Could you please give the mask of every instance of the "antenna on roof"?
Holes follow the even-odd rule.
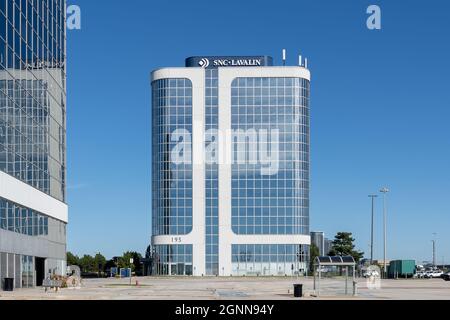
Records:
[[[287,65],[286,64],[286,49],[283,49],[282,53],[283,57],[283,66]]]
[[[298,63],[301,68],[302,66],[302,61],[303,63],[302,59],[302,55],[299,55],[299,62]]]
[[[308,60],[309,59],[305,58],[305,67],[307,70],[308,66]]]

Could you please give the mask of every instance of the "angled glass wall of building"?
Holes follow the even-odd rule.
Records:
[[[66,118],[65,23],[65,1],[59,0],[38,1],[0,0],[0,170],[44,192],[65,203],[66,167]]]
[[[65,242],[66,230],[66,224],[58,220],[36,211],[14,203],[0,197],[0,229],[6,230],[15,233],[34,237],[47,238],[52,241],[63,243]]]
[[[52,216],[63,217],[67,214],[66,197],[66,0],[0,0],[0,164],[1,184],[7,186],[0,194],[0,238],[5,241],[0,242],[0,280],[7,275],[15,277],[15,287],[29,287],[39,283],[49,270],[58,270],[59,274],[65,273],[66,247],[66,222]],[[20,202],[25,202],[47,210],[38,210]],[[7,192],[14,186],[15,193]],[[43,271],[36,273],[36,268]]]

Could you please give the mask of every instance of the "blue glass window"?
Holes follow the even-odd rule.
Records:
[[[152,82],[153,116],[152,140],[153,152],[153,186],[152,190],[153,208],[153,235],[184,235],[192,232],[192,155],[188,153],[184,154],[190,160],[180,163],[173,163],[171,156],[175,146],[187,137],[178,135],[178,141],[173,141],[172,136],[175,130],[183,130],[189,135],[192,131],[192,82],[187,79],[162,79]]]
[[[278,152],[279,156],[278,167],[276,173],[266,174],[262,171],[263,163],[239,162],[240,157],[244,151],[244,159],[249,159],[250,155],[246,145],[248,140],[235,140],[232,170],[232,227],[234,232],[238,234],[309,234],[309,141],[302,137],[309,134],[309,81],[299,78],[238,78],[233,81],[231,91],[232,98],[231,115],[232,129],[245,132],[276,129],[279,131]]]

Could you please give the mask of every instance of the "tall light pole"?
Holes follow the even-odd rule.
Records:
[[[433,250],[432,254],[433,260],[432,259],[433,263],[433,267],[436,267],[437,266],[436,257],[436,241],[435,236],[436,238],[436,233],[433,233],[434,239],[432,240],[433,246]]]
[[[371,235],[370,252],[371,252],[370,259],[370,263],[372,266],[373,261],[374,249],[374,206],[375,198],[379,197],[376,195],[369,195],[372,201],[372,205],[371,220]]]
[[[384,187],[379,191],[383,194],[383,210],[384,230],[384,274],[386,277],[387,269],[387,252],[386,254],[387,248],[387,213],[386,194],[390,191],[388,188]]]

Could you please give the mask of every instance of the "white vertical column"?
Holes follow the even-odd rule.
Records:
[[[232,175],[230,154],[231,156],[231,142],[227,136],[231,129],[231,79],[226,69],[219,69],[219,130],[220,134],[219,139],[219,145],[221,149],[219,150],[221,162],[219,165],[219,193],[220,197],[219,202],[219,271],[221,275],[227,276],[231,275],[232,271],[231,248],[232,240],[229,234],[232,228],[231,217],[231,187]]]
[[[193,153],[193,170],[192,174],[193,192],[193,227],[192,238],[193,248],[193,269],[194,276],[200,276],[205,274],[205,184],[205,161],[204,163],[205,145],[204,140],[205,126],[204,122],[205,116],[205,73],[203,69],[192,69],[194,73],[191,79],[193,87],[193,109],[192,113],[193,127],[192,137]]]

